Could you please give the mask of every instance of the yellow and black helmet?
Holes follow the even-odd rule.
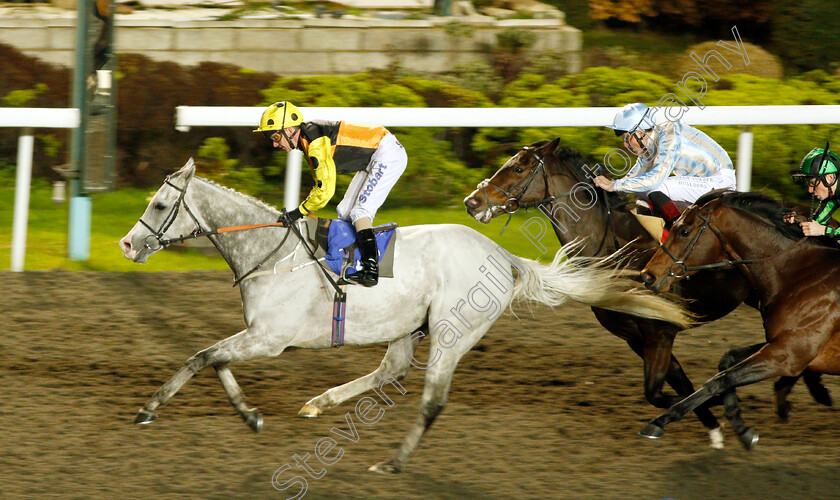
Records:
[[[298,108],[292,103],[285,101],[280,101],[272,104],[263,112],[258,129],[253,132],[261,132],[282,130],[286,128],[300,125],[303,120],[302,114]]]

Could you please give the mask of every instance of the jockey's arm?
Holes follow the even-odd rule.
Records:
[[[670,174],[673,170],[681,143],[681,139],[675,126],[661,128],[657,137],[656,156],[653,160],[653,165],[646,170],[642,169],[645,163],[641,156],[627,175],[620,179],[616,180],[614,187],[615,191],[631,193],[645,193],[653,190],[661,184]]]
[[[831,225],[833,213],[840,207],[840,202],[830,199],[821,206],[821,210],[814,221],[800,223],[805,236],[827,236],[836,240],[840,240],[840,228],[832,226],[838,226],[835,224]]]
[[[313,175],[315,183],[308,196],[299,206],[300,211],[304,215],[314,212],[324,207],[334,195],[336,184],[336,166],[331,154],[332,148],[328,137],[322,136],[313,141],[308,147],[308,160],[313,169]]]

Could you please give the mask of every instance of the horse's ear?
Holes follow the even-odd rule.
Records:
[[[553,140],[544,146],[542,152],[544,156],[550,155],[554,153],[560,143],[561,139],[562,138],[558,137]]]
[[[178,173],[180,178],[187,180],[191,179],[195,173],[195,165],[194,160],[191,156],[186,164],[180,169]]]

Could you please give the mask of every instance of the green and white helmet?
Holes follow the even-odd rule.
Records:
[[[837,174],[840,170],[840,158],[828,149],[828,143],[825,148],[813,148],[803,159],[799,168],[792,173],[792,177],[800,179],[823,177],[827,174]]]

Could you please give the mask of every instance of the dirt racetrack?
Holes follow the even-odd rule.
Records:
[[[158,420],[146,427],[132,425],[137,410],[193,353],[243,329],[238,289],[231,288],[230,272],[157,273],[80,273],[52,272],[0,273],[6,285],[2,305],[0,347],[1,420],[0,489],[1,498],[287,498],[297,490],[276,491],[270,482],[275,469],[312,450],[333,426],[346,429],[344,414],[353,411],[355,399],[314,419],[301,419],[295,414],[310,397],[376,369],[386,348],[382,345],[316,351],[295,349],[280,356],[230,365],[250,404],[259,407],[266,421],[263,432],[255,435],[234,412],[212,368],[200,373],[158,412]],[[635,434],[660,411],[643,401],[641,362],[624,343],[601,328],[587,308],[573,305],[555,309],[518,309],[520,320],[505,314],[458,366],[448,404],[401,475],[384,476],[366,472],[368,466],[390,457],[416,417],[424,372],[414,369],[403,382],[406,395],[393,394],[394,404],[377,424],[357,424],[358,442],[340,442],[344,455],[319,478],[309,478],[305,499],[679,498],[840,499],[840,410],[816,405],[800,383],[790,397],[795,409],[788,425],[776,422],[770,381],[740,390],[747,422],[757,427],[762,437],[755,451],[746,452],[727,427],[725,450],[711,450],[705,431],[693,416],[670,426],[663,440],[650,441]],[[709,378],[726,348],[756,343],[764,337],[757,312],[743,307],[725,319],[682,334],[675,351],[696,385]],[[824,377],[833,395],[840,398],[840,378]]]

